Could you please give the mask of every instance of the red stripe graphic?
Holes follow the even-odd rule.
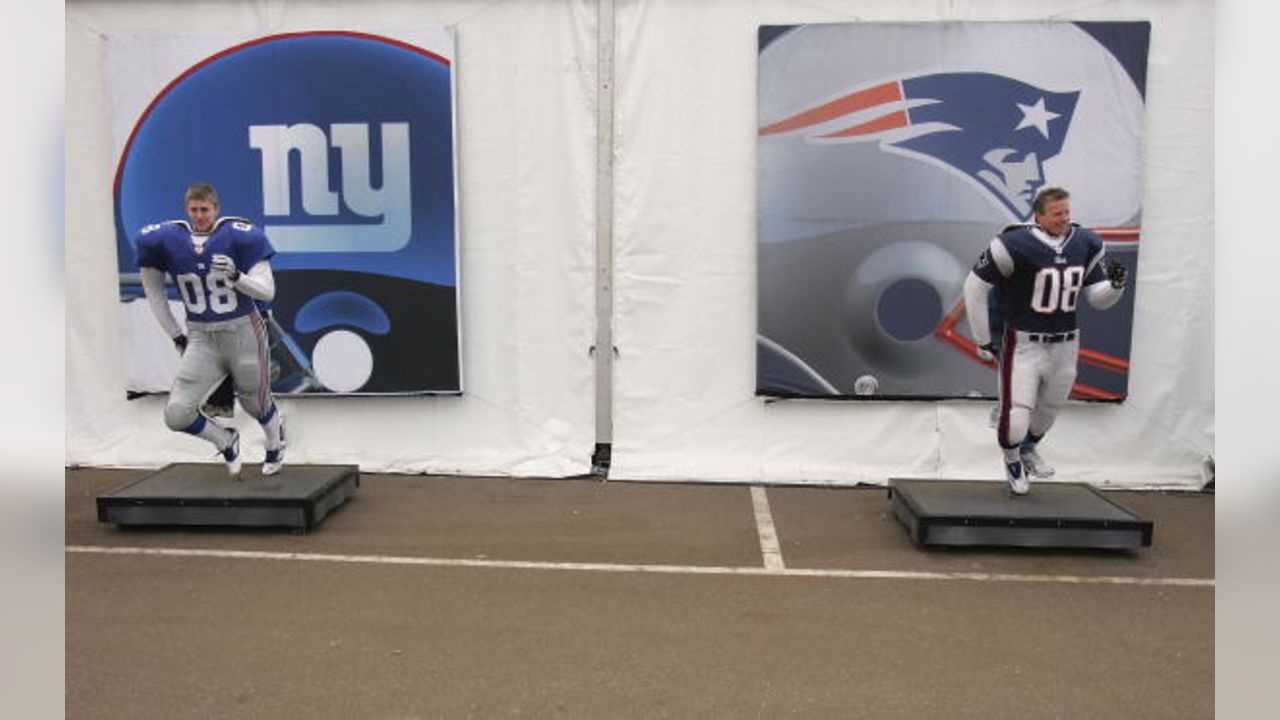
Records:
[[[1077,382],[1073,387],[1071,393],[1071,398],[1076,399],[1107,400],[1117,401],[1124,399],[1121,395],[1082,384]]]
[[[957,331],[957,327],[964,312],[963,299],[955,303],[934,332],[935,338],[939,341],[952,346],[979,362],[983,362],[977,356],[977,344]],[[1127,374],[1130,368],[1130,362],[1125,359],[1101,352],[1081,348],[1079,352],[1079,362],[1113,372]],[[1122,400],[1125,396],[1077,382],[1073,386],[1070,396],[1076,399],[1109,400]]]
[[[831,138],[848,137],[874,133],[907,126],[909,121],[906,111],[901,110],[890,114],[882,116],[876,119],[844,130],[823,135],[820,137]]]
[[[825,122],[845,115],[890,102],[898,102],[903,99],[899,83],[895,80],[881,85],[854,92],[832,101],[761,128],[758,134],[768,135],[786,132]]]
[[[1122,226],[1118,227],[1095,227],[1091,229],[1107,242],[1138,242],[1140,238],[1140,228],[1132,226]]]
[[[1110,355],[1091,350],[1081,349],[1079,352],[1079,360],[1084,363],[1092,366],[1119,373],[1127,373],[1129,369],[1130,365],[1129,361]]]

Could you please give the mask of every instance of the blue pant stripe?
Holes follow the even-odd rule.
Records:
[[[186,428],[182,432],[193,435],[198,435],[205,427],[208,421],[206,417],[202,414],[197,414],[196,419]]]

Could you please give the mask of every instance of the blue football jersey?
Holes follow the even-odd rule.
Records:
[[[998,288],[1002,299],[1002,310],[1007,326],[1017,330],[1040,333],[1058,333],[1077,329],[1077,311],[1084,287],[1106,279],[1100,262],[1104,252],[1102,239],[1091,231],[1073,224],[1061,244],[1055,247],[1035,236],[1032,225],[1016,225],[1005,228],[995,241],[1004,247],[1013,265],[1008,278],[1003,273],[990,248],[984,251],[973,269],[975,275]]]
[[[143,229],[135,243],[138,266],[159,269],[171,277],[185,306],[188,320],[209,322],[233,319],[250,313],[255,307],[256,300],[234,288],[228,281],[210,275],[210,258],[219,253],[232,258],[239,270],[246,272],[260,261],[271,257],[276,253],[262,230],[242,218],[226,217],[219,219],[212,232],[200,243],[186,221],[176,220],[149,226]]]

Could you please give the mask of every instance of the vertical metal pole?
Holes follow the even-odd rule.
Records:
[[[594,349],[595,369],[595,425],[596,445],[592,471],[598,474],[607,474],[612,442],[612,372],[614,355],[613,332],[613,209],[614,183],[613,179],[614,107],[615,9],[614,0],[597,0],[597,92],[598,102],[597,125],[596,210],[596,282],[595,286],[596,328]]]

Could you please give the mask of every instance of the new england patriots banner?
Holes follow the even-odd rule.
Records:
[[[269,311],[272,390],[280,394],[417,394],[462,392],[454,112],[455,57],[453,31],[440,26],[383,34],[319,30],[257,37],[217,33],[107,35],[105,68],[117,165],[114,183],[115,225],[126,354],[127,390],[131,395],[168,391],[179,358],[144,300],[134,243],[144,227],[184,217],[184,191],[193,183],[210,183],[218,192],[222,217],[234,216],[261,229],[277,253],[270,259],[277,290]],[[180,319],[193,296],[179,285],[167,288],[174,315]]]
[[[1073,220],[1104,238],[1106,258],[1124,263],[1132,280],[1136,275],[1141,218],[1144,93],[1150,25],[1144,22],[860,23],[761,27],[759,31],[757,150],[758,176],[758,297],[757,394],[766,396],[889,399],[994,397],[995,370],[979,360],[965,320],[961,285],[980,253],[1005,225],[1032,221],[1031,203],[1039,189],[1055,185],[1070,190]],[[1073,398],[1119,401],[1127,394],[1134,291],[1133,282],[1121,302],[1104,313],[1079,303],[1080,363]]]

